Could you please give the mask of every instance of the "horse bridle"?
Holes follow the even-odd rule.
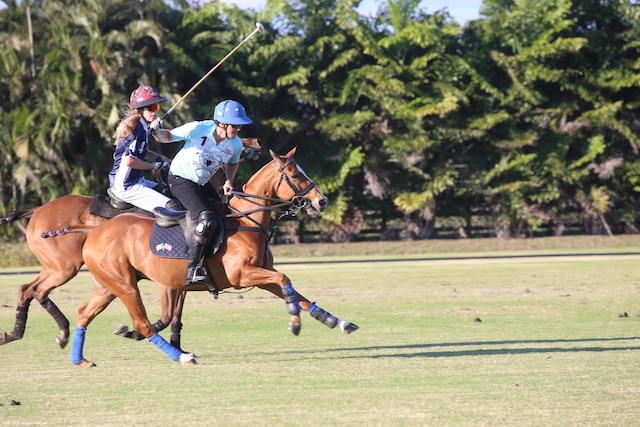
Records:
[[[235,213],[226,215],[227,218],[236,217],[243,217],[257,224],[258,228],[250,227],[242,227],[242,229],[256,231],[260,231],[267,235],[267,240],[270,240],[277,226],[277,222],[288,216],[295,217],[299,211],[308,208],[313,203],[304,196],[317,186],[311,181],[305,188],[301,190],[292,182],[290,178],[285,172],[286,166],[293,162],[293,159],[289,159],[277,168],[282,176],[276,187],[276,193],[282,182],[286,182],[289,187],[294,193],[294,197],[289,201],[241,192],[235,191],[231,191],[231,195],[241,198],[260,207],[249,211],[239,212],[228,205]],[[275,210],[282,209],[270,233],[265,230],[249,215],[253,213],[268,210],[277,211]],[[270,206],[261,205],[252,199],[273,202],[275,203]]]
[[[280,183],[284,180],[295,194],[291,201],[293,207],[297,208],[296,215],[297,212],[310,206],[312,202],[308,198],[302,197],[317,186],[311,181],[305,188],[301,190],[296,187],[284,170],[289,164],[293,162],[293,159],[290,158],[278,168],[282,178],[278,185],[276,190],[280,187]]]

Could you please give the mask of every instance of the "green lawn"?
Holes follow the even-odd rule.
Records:
[[[149,342],[135,342],[110,335],[118,323],[131,323],[122,304],[117,300],[89,326],[84,355],[99,365],[91,370],[70,365],[68,348],[61,351],[55,343],[56,325],[38,304],[32,305],[25,339],[0,347],[0,425],[135,426],[449,426],[635,426],[640,415],[640,254],[612,256],[443,260],[280,265],[298,291],[342,319],[353,321],[362,328],[352,336],[341,335],[304,314],[302,332],[297,338],[287,331],[288,315],[283,302],[258,289],[242,294],[222,294],[217,301],[204,292],[188,295],[183,322],[183,347],[198,354],[199,366],[182,366],[169,360]],[[89,275],[85,272],[50,296],[74,323],[75,312],[92,291]],[[0,275],[0,330],[12,330],[18,285],[33,279],[33,275]],[[159,315],[157,285],[144,281],[141,286],[152,322]]]

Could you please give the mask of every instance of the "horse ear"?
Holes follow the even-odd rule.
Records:
[[[294,157],[295,154],[297,149],[297,145],[296,147],[294,147],[289,151],[285,157],[290,157],[288,158]]]
[[[271,149],[269,149],[269,152],[274,161],[281,161],[280,158],[281,157],[277,154]]]
[[[290,158],[294,156],[296,152],[297,148],[298,147],[294,147],[284,156],[280,156],[273,151],[274,150],[269,149],[271,156],[274,160],[281,162],[283,162],[283,157],[287,157]]]

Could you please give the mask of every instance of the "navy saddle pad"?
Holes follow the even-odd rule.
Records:
[[[182,227],[178,225],[169,227],[160,227],[154,222],[150,238],[150,249],[153,254],[159,257],[168,258],[188,258],[188,249],[183,232]]]

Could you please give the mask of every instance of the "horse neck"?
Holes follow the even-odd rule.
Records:
[[[232,198],[230,203],[233,208],[240,212],[246,212],[255,210],[261,207],[267,207],[274,204],[274,202],[253,197],[252,195],[269,198],[276,198],[277,186],[279,185],[281,177],[275,162],[271,161],[264,166],[250,178],[244,187],[243,191],[246,196]],[[255,221],[259,223],[265,228],[269,226],[272,210],[265,209],[248,215]],[[244,218],[239,218],[239,221],[255,224],[251,221]]]

